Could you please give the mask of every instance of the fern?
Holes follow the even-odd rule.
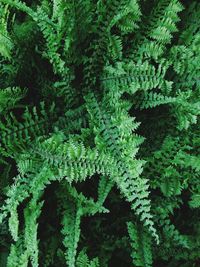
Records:
[[[200,171],[199,127],[200,103],[199,32],[200,6],[198,1],[170,0],[149,1],[127,0],[70,1],[58,0],[46,1],[0,0],[0,169],[0,265],[11,267],[45,266],[78,267],[139,266],[198,266],[200,251],[199,213],[200,201],[199,175]]]

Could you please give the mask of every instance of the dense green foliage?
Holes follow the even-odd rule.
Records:
[[[200,120],[200,5],[198,1],[158,0],[28,0],[0,0],[0,191],[0,266],[15,267],[64,267],[128,267],[132,266],[145,267],[200,267]]]

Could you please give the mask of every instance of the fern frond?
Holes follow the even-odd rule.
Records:
[[[164,66],[160,65],[156,71],[154,66],[150,65],[147,61],[143,62],[138,61],[136,64],[132,62],[126,64],[119,63],[115,68],[109,67],[105,69],[105,74],[103,78],[100,78],[104,88],[109,89],[119,87],[121,92],[122,93],[126,92],[132,94],[133,94],[138,90],[145,90],[143,91],[151,90],[154,88],[158,88],[164,91],[171,91],[171,82],[164,79],[165,74],[167,70]]]
[[[181,235],[177,229],[175,227],[170,221],[169,219],[166,219],[161,222],[161,225],[163,225],[163,231],[167,238],[170,238],[170,236],[177,246],[177,243],[179,246],[188,248],[189,245],[187,236]]]
[[[161,94],[150,92],[149,93],[145,92],[143,94],[136,96],[133,100],[133,105],[136,107],[134,108],[145,109],[156,107],[160,105],[172,103],[176,102],[176,98],[165,96]]]
[[[177,31],[176,25],[179,20],[178,13],[182,11],[183,7],[180,1],[175,0],[169,1],[171,0],[164,0],[160,1],[157,1],[151,12],[148,17],[146,22],[140,31],[136,36],[134,44],[136,44],[132,48],[132,53],[129,53],[129,58],[137,57],[138,58],[151,58],[151,57],[157,61],[159,57],[163,54],[167,43],[170,43],[172,37],[172,33]]]
[[[200,206],[200,196],[199,192],[200,190],[197,190],[197,192],[193,192],[191,198],[191,200],[189,202],[190,207],[195,208],[199,208]]]
[[[96,173],[109,175],[114,170],[114,166],[112,157],[103,153],[99,153],[99,151],[95,149],[85,148],[83,144],[76,142],[72,140],[63,144],[64,143],[60,143],[62,137],[58,135],[46,140],[42,143],[38,143],[37,147],[32,149],[32,152],[39,156],[42,160],[46,162],[48,166],[52,166],[52,171],[61,178],[67,177],[68,182],[77,181],[82,181]]]
[[[10,37],[8,31],[8,25],[7,27],[9,15],[9,10],[8,5],[2,5],[0,2],[0,52],[1,56],[2,56],[7,59],[11,59],[11,52],[13,48],[13,42]]]
[[[24,235],[21,236],[19,241],[14,245],[12,245],[11,250],[11,252],[8,258],[8,262],[7,265],[8,267],[23,266],[28,266],[29,258],[33,267],[38,267],[38,251],[37,230],[37,223],[36,221],[41,211],[42,203],[39,204],[39,205],[35,202],[35,198],[27,207],[24,212],[26,227],[25,225]]]
[[[127,223],[128,229],[128,231],[131,243],[132,250],[131,255],[133,260],[133,264],[136,266],[144,267],[148,267],[152,266],[152,258],[151,243],[151,239],[145,229],[140,229],[137,225],[130,222]]]
[[[94,258],[94,259],[90,261],[85,251],[85,249],[83,249],[83,251],[82,249],[78,255],[76,262],[77,267],[97,267],[101,266],[99,264],[98,258]]]
[[[17,102],[19,102],[25,95],[27,90],[26,89],[22,89],[18,87],[8,87],[8,88],[0,90],[0,112],[3,113],[6,111],[15,107]]]
[[[100,151],[104,151],[109,154],[109,150],[113,154],[115,165],[117,169],[116,177],[111,173],[114,180],[122,193],[131,204],[131,206],[140,217],[144,224],[148,226],[150,231],[158,242],[158,238],[150,212],[150,201],[148,198],[148,188],[147,179],[138,178],[142,171],[143,161],[131,158],[134,154],[133,150],[137,150],[135,139],[138,137],[131,136],[131,132],[139,126],[134,121],[127,116],[126,112],[121,112],[119,103],[119,108],[116,112],[115,118],[105,111],[100,104],[98,104],[92,93],[87,96],[87,108],[91,118],[91,123],[93,124],[93,128],[96,134],[96,144]],[[133,148],[127,151],[127,146]],[[113,139],[110,139],[111,135]]]
[[[49,110],[48,116],[44,108],[44,103],[41,103],[40,115],[35,107],[34,107],[31,113],[27,107],[23,115],[23,122],[18,122],[14,115],[11,112],[10,115],[5,116],[5,123],[1,122],[0,121],[1,137],[1,143],[5,146],[7,151],[11,154],[18,150],[25,149],[26,145],[30,142],[30,140],[46,133],[48,133],[48,129],[50,126],[50,121],[55,117],[54,108],[53,104]]]
[[[27,4],[19,0],[1,0],[1,2],[9,5],[24,12],[28,14],[32,17],[35,17],[35,14],[33,10],[26,5]]]

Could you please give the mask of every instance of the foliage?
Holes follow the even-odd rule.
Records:
[[[79,0],[75,1],[63,0],[0,0],[0,168],[0,266],[15,267],[41,266],[48,267],[57,266],[84,267],[133,266],[145,267],[162,266],[200,266],[200,237],[199,211],[200,205],[200,123],[199,119],[200,111],[200,5],[197,1],[171,0]]]

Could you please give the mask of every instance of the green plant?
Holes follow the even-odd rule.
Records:
[[[0,192],[1,207],[0,220],[1,225],[0,232],[1,240],[0,265],[9,267],[44,266],[94,267],[119,266],[138,266],[142,267],[159,266],[199,266],[200,244],[200,226],[199,222],[200,192],[199,176],[200,172],[200,126],[199,122],[200,106],[200,24],[200,4],[194,1],[162,0],[84,0],[70,1],[62,0],[40,1],[0,0],[0,163],[1,167]]]

